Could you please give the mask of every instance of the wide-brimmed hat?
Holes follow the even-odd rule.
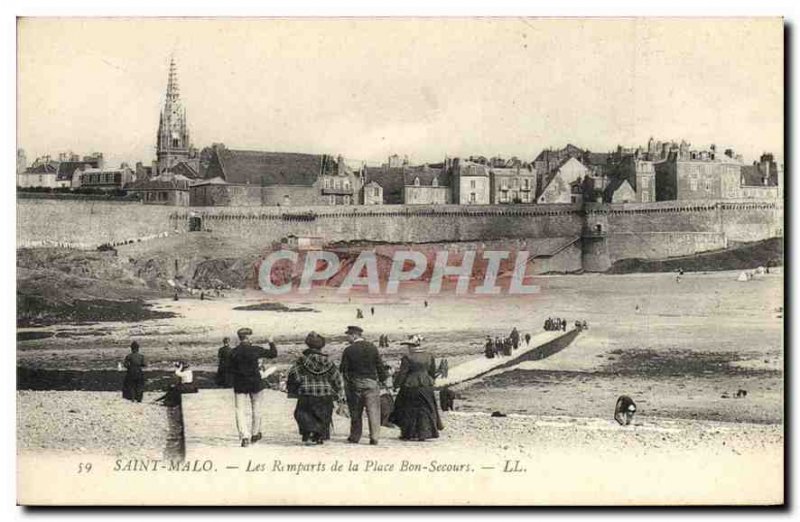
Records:
[[[345,333],[348,334],[352,334],[359,335],[363,334],[363,330],[364,331],[361,327],[353,325],[349,325],[351,326],[348,326]]]
[[[319,334],[311,330],[305,339],[305,344],[310,348],[320,350],[325,346],[326,342],[325,338]]]

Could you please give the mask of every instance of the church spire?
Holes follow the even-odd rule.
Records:
[[[168,78],[167,91],[166,99],[170,102],[174,102],[178,100],[180,94],[178,81],[177,74],[177,70],[174,55],[170,56],[170,62]]]
[[[160,119],[157,140],[157,152],[158,172],[162,173],[171,169],[177,164],[189,159],[191,149],[185,109],[181,104],[176,62],[173,54],[170,59],[166,93]]]

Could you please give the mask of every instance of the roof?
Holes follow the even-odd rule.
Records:
[[[185,176],[169,174],[163,174],[150,179],[140,180],[126,185],[126,189],[131,190],[188,190],[191,180]]]
[[[99,168],[99,158],[95,159],[90,159],[79,161],[63,161],[58,164],[57,180],[62,181],[68,181],[72,180],[75,171],[79,169],[95,168]]]
[[[584,159],[589,165],[594,166],[603,166],[607,165],[610,154],[608,153],[602,153],[588,152],[584,154]]]
[[[458,161],[459,175],[463,177],[472,176],[489,177],[489,172],[490,168],[485,165],[469,161],[470,160]]]
[[[383,190],[384,202],[390,204],[399,204],[403,202],[404,170],[403,168],[366,167],[365,172],[365,183],[375,182],[379,184]]]
[[[443,168],[417,167],[413,167],[404,171],[404,185],[415,185],[414,180],[419,177],[420,186],[432,186],[434,178],[437,178],[438,186],[449,186],[450,184],[449,176]]]
[[[539,194],[543,193],[548,186],[560,171],[563,166],[570,161],[574,160],[582,164],[578,159],[571,156],[564,158],[559,162],[557,166],[545,174],[543,178]]]
[[[764,185],[763,179],[764,175],[758,165],[745,165],[741,167],[741,183],[745,186],[775,186],[775,179],[768,179],[767,185]]]
[[[25,173],[30,174],[46,174],[57,173],[58,169],[58,162],[52,161],[46,163],[40,163],[34,166],[29,167],[25,171]]]
[[[299,185],[310,186],[314,184],[321,172],[324,156],[308,154],[217,149],[216,153],[226,182],[236,184],[249,184],[266,186],[273,185]]]

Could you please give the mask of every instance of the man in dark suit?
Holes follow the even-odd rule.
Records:
[[[215,382],[220,388],[231,388],[233,384],[233,375],[231,369],[231,354],[233,349],[230,346],[229,337],[223,337],[223,346],[218,349],[218,367]]]
[[[269,349],[251,344],[249,339],[253,331],[249,328],[241,328],[237,332],[240,341],[239,345],[232,350],[230,360],[235,398],[236,423],[242,447],[246,447],[262,438],[261,427],[261,415],[263,396],[263,385],[259,369],[259,359],[266,358],[271,359],[277,357],[277,350],[275,344],[269,339]],[[247,424],[247,410],[250,410],[251,418],[251,423]]]
[[[349,326],[345,332],[350,343],[344,350],[341,361],[340,370],[344,378],[346,395],[350,414],[351,425],[348,442],[358,443],[361,438],[363,427],[363,412],[366,407],[370,436],[370,445],[378,445],[381,420],[380,389],[388,375],[377,348],[371,343],[363,340],[363,329],[357,326]]]

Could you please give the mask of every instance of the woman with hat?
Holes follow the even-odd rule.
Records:
[[[394,378],[393,383],[395,389],[399,388],[399,392],[395,400],[394,409],[390,420],[400,428],[401,432],[400,439],[422,441],[432,438],[438,438],[439,432],[443,427],[439,416],[434,394],[434,383],[436,372],[435,358],[421,347],[422,337],[414,336],[401,344],[408,346],[409,353],[402,357],[400,368]]]
[[[343,386],[342,377],[335,365],[322,350],[325,345],[325,338],[313,331],[307,335],[305,342],[308,347],[290,369],[287,378],[287,390],[290,396],[297,396],[297,403],[294,414],[302,440],[306,445],[321,444],[330,438],[330,429],[335,400],[343,395]]]

